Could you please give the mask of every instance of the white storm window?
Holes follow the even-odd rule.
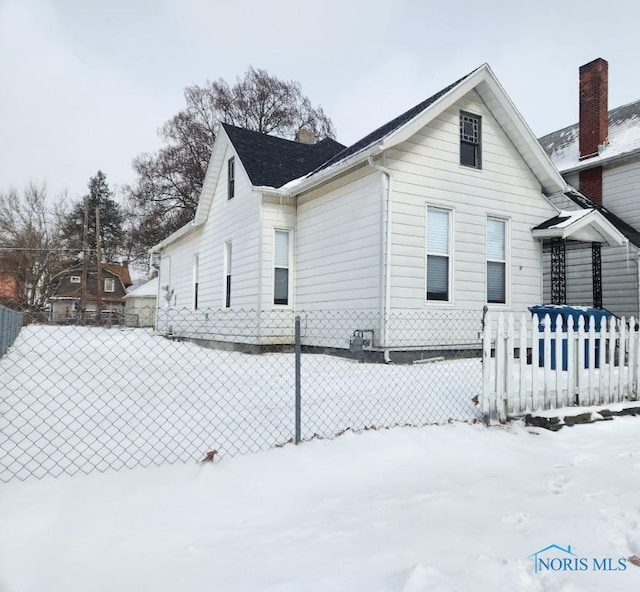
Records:
[[[428,301],[440,301],[447,302],[451,300],[450,295],[451,260],[450,252],[451,234],[451,211],[439,208],[427,207],[427,230],[426,297]]]
[[[105,292],[109,292],[111,293],[115,291],[115,282],[114,278],[105,278],[104,281],[104,290]]]
[[[487,251],[486,257],[487,299],[487,303],[506,303],[506,286],[507,282],[506,273],[507,269],[506,260],[506,245],[507,221],[502,219],[488,218],[486,235]]]
[[[291,232],[287,230],[275,230],[274,253],[274,305],[289,305],[289,279],[290,257],[290,238]]]

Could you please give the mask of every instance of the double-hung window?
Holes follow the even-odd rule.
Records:
[[[461,110],[460,115],[460,164],[466,166],[481,169],[481,117]]]
[[[289,279],[290,257],[290,241],[291,231],[287,230],[275,230],[274,253],[274,298],[273,303],[276,305],[289,305]]]
[[[236,158],[232,157],[228,159],[227,167],[228,169],[228,200],[230,200],[234,197],[235,193],[235,159]]]
[[[193,309],[196,310],[198,309],[198,299],[199,277],[199,256],[195,254],[193,265]]]
[[[114,278],[105,278],[104,281],[104,291],[110,293],[114,292],[115,290],[115,282]]]
[[[487,303],[506,303],[507,289],[507,262],[506,258],[507,226],[507,221],[503,219],[487,217],[486,234],[486,267],[487,289]]]
[[[224,304],[225,308],[230,308],[231,304],[231,286],[232,264],[232,245],[231,241],[225,243],[224,271],[225,275],[225,291]]]
[[[426,226],[427,238],[426,284],[426,301],[450,301],[451,252],[451,220],[452,214],[451,210],[432,207],[427,207],[427,222]]]

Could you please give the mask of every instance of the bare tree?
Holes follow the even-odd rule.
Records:
[[[0,193],[0,259],[11,264],[11,268],[17,274],[18,284],[18,306],[25,310],[38,309],[45,305],[48,299],[54,293],[59,274],[68,264],[60,229],[62,220],[66,212],[66,203],[63,197],[54,202],[47,199],[46,187],[30,184],[21,194],[13,189],[5,193]]]
[[[260,69],[251,68],[232,86],[222,79],[213,82],[207,81],[204,86],[195,85],[185,88],[186,107],[164,124],[159,131],[165,145],[155,154],[142,153],[133,160],[133,167],[138,176],[136,184],[129,189],[137,205],[138,214],[136,228],[133,232],[139,250],[145,250],[190,220],[194,215],[219,123],[223,122],[260,132],[293,139],[297,130],[302,127],[313,130],[319,138],[336,136],[333,124],[320,107],[314,107],[309,98],[303,95],[299,82],[281,80]]]

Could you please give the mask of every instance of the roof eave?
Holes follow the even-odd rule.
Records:
[[[149,249],[149,253],[159,252],[164,248],[182,238],[187,235],[198,227],[193,220],[191,221]]]
[[[531,230],[533,238],[543,239],[560,238],[567,239],[587,226],[593,225],[598,233],[602,235],[605,239],[608,246],[621,246],[629,243],[628,238],[623,234],[600,213],[596,210],[593,211],[565,227],[558,228],[538,229]]]
[[[607,164],[609,164],[636,156],[640,156],[640,147],[632,150],[606,158],[601,158],[597,160],[591,159],[586,159],[575,166],[559,169],[560,173],[564,175]]]

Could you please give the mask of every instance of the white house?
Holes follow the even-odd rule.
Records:
[[[553,299],[550,275],[545,280],[545,299],[607,308],[617,315],[640,317],[640,276],[638,272],[640,259],[640,183],[640,100],[608,111],[608,64],[601,57],[579,68],[579,122],[540,138],[541,144],[568,183],[580,191],[553,197],[554,204],[566,210],[595,208],[622,232],[628,240],[628,245],[566,250],[566,278],[564,290]],[[601,273],[592,269],[599,258],[601,262]]]
[[[346,148],[329,139],[312,145],[289,141],[221,124],[194,220],[154,247],[160,255],[160,299],[166,305],[158,314],[158,328],[193,339],[261,344],[291,341],[292,313],[303,311],[303,339],[309,344],[347,348],[354,330],[368,330],[372,348],[386,353],[409,346],[406,328],[410,328],[412,345],[477,342],[483,306],[506,311],[523,311],[543,299],[542,241],[555,236],[558,211],[547,198],[567,192],[567,186],[487,64],[482,66]],[[627,239],[596,211],[587,219],[561,223],[563,233],[606,243],[621,244]],[[474,323],[463,320],[465,311],[474,311]],[[322,328],[331,325],[330,337]]]
[[[125,303],[124,309],[126,325],[136,327],[153,327],[155,323],[158,289],[159,284],[157,276],[127,293],[123,298]]]

